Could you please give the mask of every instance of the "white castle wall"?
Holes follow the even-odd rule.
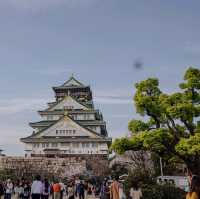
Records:
[[[77,143],[57,143],[55,146],[55,143],[44,143],[30,144],[26,144],[25,146],[25,150],[31,151],[35,154],[44,154],[44,152],[43,150],[48,148],[49,149],[53,148],[53,149],[57,148],[61,151],[66,151],[65,154],[102,154],[106,155],[108,150],[108,147],[106,143],[79,143],[75,142]]]

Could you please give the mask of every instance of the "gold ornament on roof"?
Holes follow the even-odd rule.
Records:
[[[68,116],[68,111],[64,111],[64,116]]]

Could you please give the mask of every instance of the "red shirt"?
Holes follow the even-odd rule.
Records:
[[[56,192],[60,192],[61,191],[61,187],[59,183],[57,183],[53,185],[53,191]]]

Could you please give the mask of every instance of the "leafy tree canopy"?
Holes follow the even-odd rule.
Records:
[[[146,150],[154,152],[164,158],[175,158],[180,161],[184,162],[193,173],[200,174],[199,164],[200,166],[200,120],[199,122],[200,114],[200,71],[198,68],[190,67],[185,73],[184,78],[184,82],[179,85],[181,90],[182,91],[170,94],[163,93],[160,89],[158,79],[150,78],[140,82],[135,85],[136,91],[134,98],[137,113],[138,113],[142,116],[148,117],[148,121],[134,120],[130,121],[128,127],[132,133],[131,137],[127,137],[115,140],[115,141],[112,145],[112,149],[119,153],[122,153],[128,150]]]

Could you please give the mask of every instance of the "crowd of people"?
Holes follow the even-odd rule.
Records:
[[[136,182],[132,183],[132,186],[129,191],[129,194],[125,194],[124,191],[123,183],[120,183],[118,178],[116,176],[110,186],[109,185],[107,180],[105,180],[102,187],[101,194],[102,199],[124,199],[128,198],[133,199],[141,199],[143,195],[142,190],[138,185]],[[193,175],[191,172],[187,171],[187,175],[188,179],[187,178],[188,184],[187,188],[185,191],[186,199],[200,199],[200,176],[196,175]],[[175,185],[176,184],[170,183],[171,184]]]
[[[86,199],[88,195],[93,195],[93,199],[97,195],[102,199],[126,199],[127,197],[124,190],[123,183],[120,183],[118,177],[115,177],[112,181],[105,178],[103,182],[98,186],[76,178],[72,180],[65,184],[58,180],[54,180],[54,182],[50,182],[46,179],[41,180],[41,177],[38,175],[32,183],[29,182],[24,179],[13,182],[9,179],[4,182],[0,182],[0,199],[49,199],[50,196],[53,199]],[[187,189],[186,199],[200,199],[200,176],[192,175],[188,175],[189,188]],[[143,194],[141,189],[139,188],[137,183],[132,185],[132,186],[129,192],[128,198],[133,199],[141,199]]]
[[[110,184],[108,179],[104,179],[104,181],[100,184],[98,186],[76,178],[76,179],[72,180],[65,184],[58,180],[54,180],[54,182],[50,182],[46,179],[41,180],[41,178],[38,174],[33,182],[29,182],[24,179],[13,182],[9,179],[4,182],[0,182],[0,199],[49,199],[50,196],[53,199],[85,199],[89,195],[94,195],[93,199],[97,195],[102,199],[126,199],[126,197],[123,188],[123,184],[119,182],[119,178],[117,176]],[[132,199],[140,199],[142,195],[141,190],[136,186],[130,190],[130,195]]]
[[[116,175],[113,179],[112,183],[110,185],[108,179],[105,179],[103,183],[102,184],[100,194],[100,198],[103,199],[126,199],[127,197],[125,193],[123,183],[119,181],[119,177],[117,176]],[[137,183],[133,183],[133,185],[130,190],[128,199],[129,198],[132,199],[141,199],[142,197],[142,192]]]
[[[95,195],[95,186],[87,182],[78,179],[72,180],[66,184],[63,183],[58,180],[54,180],[54,182],[50,182],[46,179],[41,180],[41,179],[40,175],[36,176],[34,181],[31,183],[23,179],[21,180],[17,180],[16,182],[12,182],[9,178],[8,180],[4,182],[0,182],[0,199],[30,199],[28,198],[35,199],[49,199],[50,196],[53,199],[65,199],[63,198],[72,199],[85,199],[87,194],[90,195]]]

